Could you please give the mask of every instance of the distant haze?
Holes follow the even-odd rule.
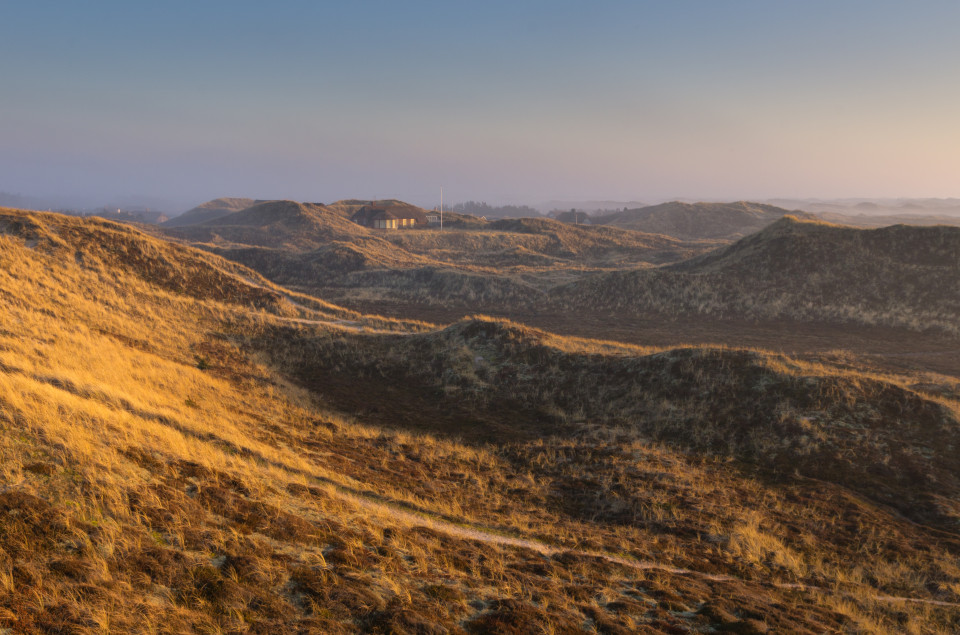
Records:
[[[426,206],[438,204],[441,184],[448,200],[528,203],[571,200],[656,202],[674,198],[720,200],[823,197],[947,197],[958,194],[960,123],[955,110],[960,100],[960,4],[949,2],[850,1],[530,2],[173,2],[156,3],[102,2],[92,3],[6,2],[0,10],[0,191],[68,205],[151,204],[182,210],[218,196],[329,201],[347,197],[398,198]]]

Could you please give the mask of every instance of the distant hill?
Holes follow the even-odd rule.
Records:
[[[589,277],[556,288],[550,293],[559,305],[666,315],[693,314],[742,319],[791,319],[899,326],[920,330],[935,328],[960,334],[960,228],[899,226],[869,230],[799,220],[790,216],[733,244],[683,262],[661,268],[616,272]]]
[[[169,220],[168,216],[163,212],[147,210],[124,210],[118,209],[115,211],[104,209],[103,211],[99,211],[92,213],[82,214],[86,216],[95,216],[109,220],[121,222],[152,224],[161,224]]]
[[[788,214],[798,214],[775,206],[749,202],[719,203],[686,203],[674,201],[658,205],[624,211],[609,215],[592,217],[592,223],[615,226],[650,233],[663,234],[685,239],[734,239],[756,232]],[[813,217],[804,213],[798,213],[802,217]]]
[[[501,219],[490,223],[468,215],[445,213],[444,232],[435,226],[414,229],[372,230],[348,220],[358,209],[372,204],[396,212],[425,211],[404,201],[347,199],[327,205],[289,201],[265,201],[204,221],[178,227],[163,227],[168,235],[187,241],[251,267],[275,282],[341,300],[358,295],[401,301],[450,303],[479,309],[486,306],[523,303],[541,294],[530,280],[512,279],[518,274],[544,275],[543,287],[555,284],[556,275],[582,275],[583,271],[673,262],[701,253],[719,244],[715,241],[687,241],[614,227],[577,227],[546,218]]]
[[[286,200],[260,202],[241,210],[201,223],[165,230],[170,235],[190,242],[255,269],[275,282],[307,288],[336,284],[346,275],[358,270],[382,268],[389,270],[433,264],[430,260],[409,253],[383,238],[389,233],[406,232],[411,230],[371,230],[349,220],[350,209],[362,207],[351,202],[327,206],[319,203],[302,203]]]
[[[333,240],[348,240],[371,235],[369,230],[351,222],[339,212],[321,204],[280,200],[276,201],[261,201],[226,214],[219,214],[208,220],[170,229],[169,233],[189,240],[223,246],[236,245],[258,246],[299,250],[314,249]]]
[[[190,210],[163,223],[164,227],[177,227],[208,222],[215,219],[247,208],[258,202],[248,198],[218,198],[202,204]]]
[[[437,264],[470,263],[507,268],[519,263],[509,259],[497,261],[493,256],[505,256],[515,252],[523,259],[525,253],[530,254],[529,263],[558,264],[557,259],[599,259],[606,267],[619,262],[672,262],[697,254],[717,245],[718,241],[685,241],[663,235],[643,233],[614,226],[604,227],[574,226],[544,217],[484,221],[469,215],[445,213],[444,233],[438,227],[392,230],[371,230],[348,220],[356,211],[371,204],[390,211],[424,213],[423,209],[394,199],[374,201],[348,199],[326,205],[291,201],[260,201],[248,206],[249,199],[217,199],[238,208],[234,211],[178,227],[165,226],[167,233],[184,239],[218,248],[259,247],[300,252],[324,249],[330,253],[346,253],[342,248],[328,249],[333,243],[352,244],[352,253],[364,252],[372,261],[396,264],[405,257],[414,266],[424,265],[424,257]],[[210,210],[225,211],[225,204],[212,201],[206,204]],[[383,252],[395,252],[391,255],[372,253],[372,245]]]
[[[941,225],[960,226],[960,216],[952,215],[930,215],[915,213],[886,214],[882,215],[857,213],[857,214],[824,211],[815,213],[818,218],[831,223],[870,228],[883,227],[900,224],[918,225],[922,226]]]
[[[881,216],[902,217],[910,219],[902,221],[911,224],[920,224],[911,218],[919,216],[938,217],[960,217],[960,199],[952,198],[878,198],[872,199],[855,198],[851,199],[772,199],[764,202],[774,205],[802,210],[824,216],[828,221],[830,215],[836,214],[846,216]]]
[[[177,227],[168,225],[171,234],[196,242],[211,243],[217,245],[246,245],[302,251],[315,249],[334,241],[367,240],[373,238],[380,240],[394,231],[373,231],[349,220],[360,207],[371,205],[371,201],[347,200],[325,205],[321,203],[302,203],[288,200],[256,201],[249,205],[244,204],[250,199],[217,199],[232,201],[237,210],[222,214],[226,207],[211,206],[217,212],[213,217]],[[423,209],[397,200],[372,201],[378,208],[396,212],[411,210],[419,214],[425,213]],[[483,225],[482,221],[467,217],[472,225]],[[457,215],[452,215],[451,225],[462,219]]]

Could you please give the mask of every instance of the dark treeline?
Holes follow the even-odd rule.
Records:
[[[19,207],[25,207],[29,201],[26,198],[18,194],[8,193],[10,192],[0,191],[0,206]]]
[[[517,217],[536,217],[541,215],[535,208],[527,206],[506,205],[502,206],[492,206],[485,202],[468,201],[463,203],[459,203],[445,208],[449,211],[477,216],[484,216],[488,218]]]

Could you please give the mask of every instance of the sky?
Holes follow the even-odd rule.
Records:
[[[729,200],[787,197],[960,197],[960,2],[841,0],[484,1],[255,2],[206,0],[150,2],[0,0],[0,191],[96,204],[149,197],[184,209],[219,195],[329,202],[343,198],[396,198],[433,206],[443,185],[445,201],[484,200],[493,203],[588,199],[658,201],[673,198]]]

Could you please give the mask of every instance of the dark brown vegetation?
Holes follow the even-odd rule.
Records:
[[[350,337],[328,335],[303,341],[269,334],[263,346],[279,341],[291,342],[291,349],[272,349],[295,374],[349,411],[359,408],[383,425],[395,424],[492,442],[505,437],[530,438],[581,433],[585,426],[615,427],[632,438],[661,441],[701,454],[735,458],[774,475],[798,473],[844,485],[864,496],[894,507],[915,520],[952,529],[960,526],[960,496],[960,423],[955,402],[908,387],[900,380],[753,351],[694,348],[651,352],[608,344],[572,346],[568,340],[503,321],[472,318],[435,333],[408,336]],[[367,413],[374,406],[370,394],[385,393],[382,411]],[[335,390],[337,384],[351,386],[349,390]]]
[[[694,345],[717,347],[743,347],[768,350],[812,361],[827,359],[861,369],[905,374],[929,372],[960,378],[960,339],[945,333],[916,331],[904,328],[787,320],[722,319],[704,315],[634,315],[605,310],[590,311],[536,310],[521,308],[491,313],[495,316],[561,335],[588,338],[600,337],[626,343],[664,348]],[[450,306],[370,300],[345,303],[360,313],[385,315],[440,324],[455,322],[474,314],[467,309]]]
[[[960,228],[895,226],[868,231],[815,222],[804,222],[788,217],[731,245],[685,261],[654,270],[621,271],[590,277],[550,290],[557,307],[658,315],[707,315],[722,319],[782,319],[904,327],[919,331],[935,329],[958,335],[960,322]]]
[[[442,328],[363,317],[275,286],[238,264],[112,223],[3,210],[0,224],[0,627],[17,633],[108,632],[534,633],[940,631],[960,630],[956,468],[957,384],[941,377],[936,392],[918,377],[862,372],[842,359],[816,364],[761,351],[702,348],[655,350],[554,335],[503,321],[476,318]],[[298,208],[277,223],[299,222]]]

